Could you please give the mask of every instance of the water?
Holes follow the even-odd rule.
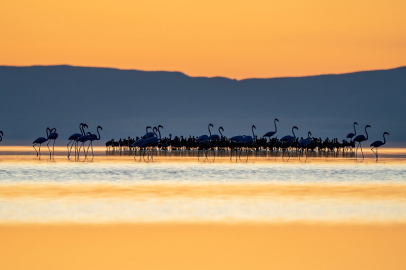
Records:
[[[16,164],[0,164],[0,185],[15,183],[49,183],[68,184],[79,183],[106,184],[110,183],[117,184],[152,184],[156,181],[164,181],[182,183],[284,183],[295,184],[302,183],[364,183],[368,184],[375,183],[406,183],[406,166],[402,164],[304,164],[275,163],[263,164],[249,163],[231,164],[199,163],[137,163],[131,164],[109,163],[46,163],[32,164],[28,163]]]
[[[117,158],[112,160],[98,156],[90,162],[68,162],[61,158],[54,160],[44,159],[40,161],[32,157],[11,157],[0,159],[0,223],[99,223],[218,222],[238,223],[245,222],[321,222],[356,223],[406,223],[406,167],[404,161],[375,163],[372,159],[361,163],[352,161],[346,162],[301,162],[297,161],[281,162],[258,160],[247,163],[182,161],[170,162],[136,162],[132,159]]]

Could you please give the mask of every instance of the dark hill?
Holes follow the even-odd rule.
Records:
[[[78,132],[78,126],[81,121],[88,123],[93,133],[98,125],[103,126],[102,142],[108,139],[139,135],[145,133],[145,126],[163,124],[163,135],[199,135],[208,133],[207,126],[210,122],[214,124],[216,132],[219,125],[224,127],[226,136],[250,133],[252,123],[257,126],[257,134],[262,136],[266,131],[273,130],[273,118],[279,118],[278,137],[289,134],[292,126],[296,124],[299,128],[298,136],[305,136],[310,129],[316,137],[333,137],[344,138],[348,132],[352,132],[352,123],[356,121],[360,124],[358,131],[363,134],[363,127],[367,124],[371,124],[370,141],[381,139],[384,131],[390,132],[389,141],[406,144],[406,67],[387,70],[369,71],[346,74],[288,78],[234,80],[218,77],[214,78],[190,77],[178,72],[144,72],[144,71],[64,66],[46,66],[18,67],[0,66],[0,129],[5,133],[2,144],[29,144],[37,137],[44,136],[46,127],[57,127],[59,135],[58,144],[63,145],[72,133]]]

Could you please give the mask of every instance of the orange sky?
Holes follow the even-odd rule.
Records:
[[[224,76],[233,78],[295,76],[328,73],[340,73],[360,70],[383,69],[406,65],[406,0],[375,1],[371,0],[310,1],[296,0],[273,1],[269,0],[214,0],[197,1],[191,0],[146,0],[142,1],[130,0],[71,0],[67,1],[49,0],[14,0],[0,2],[0,65],[41,65],[64,64],[87,66],[113,67],[127,69],[181,71],[192,76]]]

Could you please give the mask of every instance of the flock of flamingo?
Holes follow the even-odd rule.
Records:
[[[252,125],[252,136],[248,135],[239,135],[228,138],[223,136],[224,128],[219,126],[218,130],[220,135],[212,133],[210,128],[214,126],[210,123],[208,126],[209,135],[202,135],[195,138],[190,136],[187,140],[182,137],[176,137],[172,141],[172,134],[167,138],[161,138],[161,134],[160,130],[163,126],[154,127],[146,126],[146,132],[143,136],[123,141],[115,142],[114,139],[105,143],[108,148],[117,146],[122,147],[126,146],[134,150],[134,159],[137,151],[145,158],[145,154],[153,159],[153,150],[167,150],[171,149],[180,150],[191,149],[202,150],[205,154],[207,159],[207,151],[214,151],[228,149],[231,153],[230,158],[231,160],[233,151],[240,156],[243,150],[260,150],[264,149],[277,150],[282,150],[282,159],[286,152],[289,158],[291,150],[302,151],[307,155],[308,151],[314,151],[316,148],[321,149],[325,147],[331,150],[335,148],[343,148],[348,146],[352,148],[356,146],[355,155],[357,159],[358,148],[361,150],[362,158],[364,158],[361,143],[368,140],[368,135],[367,128],[371,128],[370,124],[365,126],[365,135],[357,135],[356,130],[357,121],[353,123],[354,133],[349,133],[343,143],[339,143],[337,139],[331,141],[327,139],[325,141],[315,138],[311,138],[312,134],[309,130],[307,138],[298,138],[295,134],[296,126],[292,126],[292,135],[287,135],[278,140],[277,138],[272,138],[277,132],[277,128],[276,123],[280,120],[274,119],[275,131],[266,132],[260,140],[254,133],[255,125]],[[78,158],[82,147],[86,158],[90,148],[94,157],[93,148],[93,142],[101,139],[99,129],[102,130],[101,125],[96,128],[97,135],[84,131],[89,126],[84,123],[79,124],[80,133],[74,133],[68,138],[67,151],[68,159],[72,154],[72,147],[74,151],[75,158]],[[37,156],[41,157],[41,145],[47,142],[50,158],[54,155],[54,150],[55,142],[58,137],[57,129],[47,127],[46,132],[47,136],[38,138],[32,143]],[[372,153],[373,151],[377,160],[378,158],[378,148],[386,144],[386,140],[385,136],[390,134],[387,132],[383,132],[383,141],[376,141],[370,144]],[[0,130],[0,142],[3,138],[3,132]],[[49,145],[51,141],[53,142],[51,150]],[[86,143],[88,143],[86,151]]]
[[[228,138],[223,135],[224,129],[221,125],[218,129],[219,134],[212,134],[211,129],[214,126],[210,123],[208,126],[209,135],[191,136],[186,140],[183,136],[172,138],[171,133],[168,138],[162,138],[160,130],[164,126],[152,127],[147,125],[145,134],[134,139],[129,138],[124,140],[114,141],[114,138],[106,143],[106,147],[121,147],[127,147],[131,150],[135,150],[134,159],[139,148],[140,160],[142,154],[144,158],[147,152],[148,159],[153,157],[153,150],[197,150],[199,159],[199,150],[203,151],[207,158],[208,151],[213,151],[214,157],[217,150],[230,150],[230,160],[234,151],[236,157],[241,155],[244,150],[247,154],[248,159],[248,150],[282,150],[282,159],[287,154],[290,159],[290,151],[301,151],[305,154],[307,160],[307,153],[316,149],[327,149],[332,150],[336,149],[353,148],[356,146],[355,157],[358,158],[358,150],[359,148],[364,159],[361,143],[368,140],[368,134],[367,129],[370,125],[365,126],[366,136],[356,134],[356,126],[358,123],[354,122],[354,132],[347,135],[345,140],[341,143],[336,139],[330,140],[329,139],[323,140],[311,137],[312,135],[309,130],[307,138],[297,138],[294,131],[299,129],[295,125],[292,129],[292,135],[287,135],[278,140],[274,137],[277,132],[277,127],[276,123],[280,120],[274,119],[275,130],[265,133],[262,138],[258,138],[254,133],[255,125],[251,125],[252,136],[248,135],[239,135]],[[390,133],[384,132],[383,137],[384,141],[375,141],[370,145],[375,156],[378,160],[378,153],[377,149],[386,143],[385,135]]]

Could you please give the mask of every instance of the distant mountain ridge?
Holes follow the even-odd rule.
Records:
[[[352,124],[355,120],[360,124],[356,133],[365,134],[364,127],[367,123],[372,126],[368,143],[382,139],[382,133],[387,130],[390,134],[387,141],[401,145],[406,145],[406,114],[404,109],[406,98],[406,67],[384,70],[353,72],[355,73],[319,75],[314,76],[234,80],[222,77],[190,77],[180,72],[125,70],[105,68],[63,66],[40,66],[22,67],[0,66],[0,129],[5,133],[1,144],[29,144],[36,138],[44,135],[46,127],[57,127],[59,135],[58,144],[63,145],[71,134],[77,132],[79,123],[86,122],[90,127],[89,131],[95,132],[97,125],[103,126],[101,143],[109,139],[145,134],[145,126],[163,124],[163,135],[200,135],[208,133],[207,126],[211,122],[216,127],[212,130],[215,134],[220,125],[224,127],[226,136],[250,134],[252,123],[257,126],[256,135],[261,136],[266,132],[274,129],[273,118],[279,118],[277,138],[291,133],[292,125],[300,127],[296,135],[305,137],[309,129],[314,136],[344,139],[346,134],[353,131]]]

